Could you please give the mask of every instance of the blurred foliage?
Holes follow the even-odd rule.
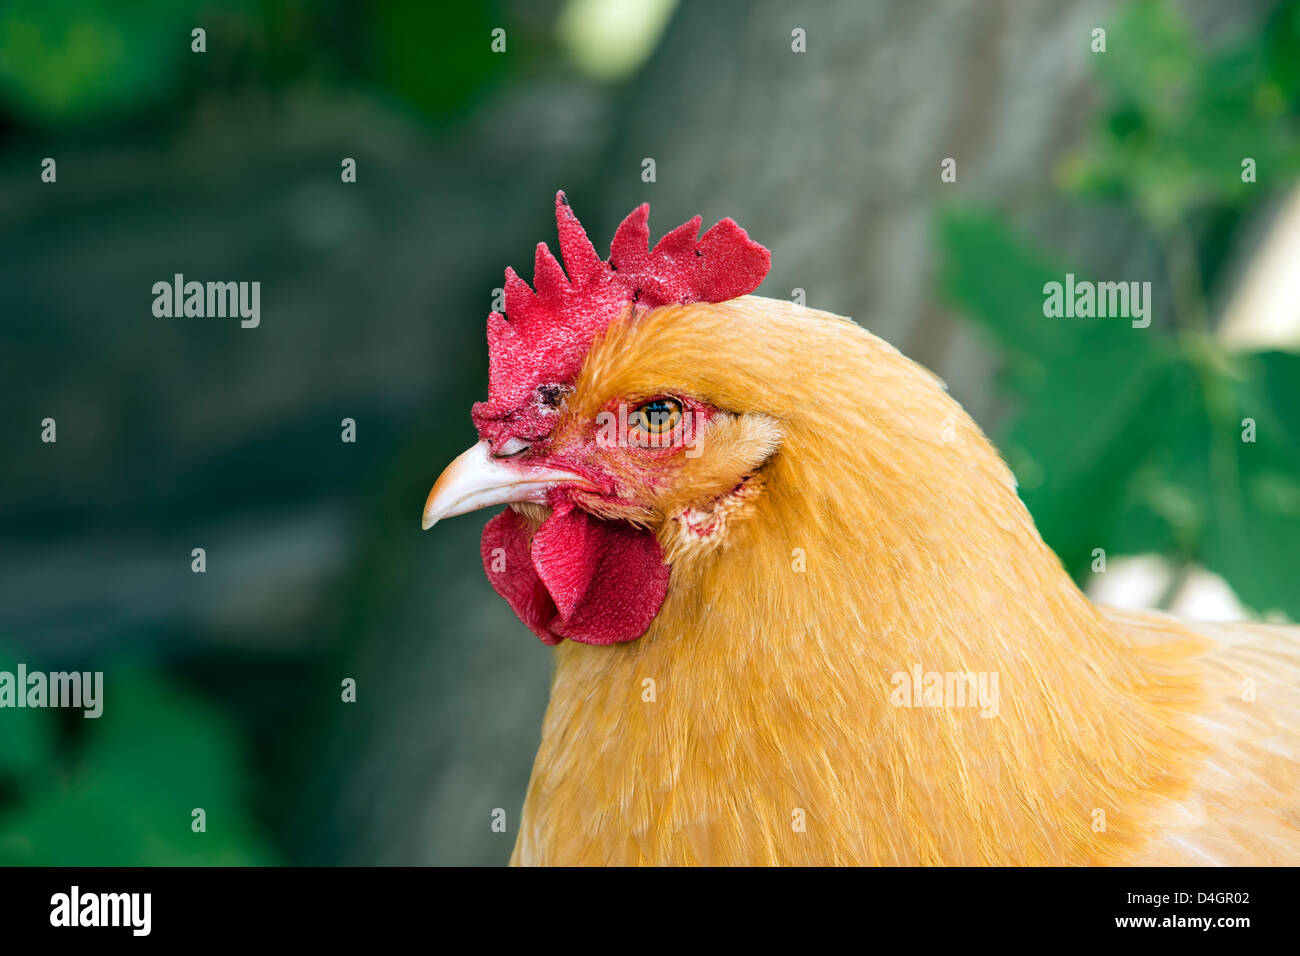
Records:
[[[1247,203],[1256,187],[1237,176],[1243,156],[1253,157],[1265,176],[1279,177],[1300,167],[1300,139],[1297,135],[1296,103],[1300,103],[1300,77],[1296,66],[1300,51],[1300,7],[1287,2],[1274,15],[1267,30],[1209,58],[1197,50],[1187,25],[1165,0],[1144,0],[1127,8],[1124,20],[1111,32],[1106,53],[1095,57],[1099,81],[1109,100],[1102,131],[1065,170],[1066,183],[1083,195],[1118,198],[1131,202],[1153,226],[1163,231],[1174,227],[1205,202]]]
[[[369,73],[408,102],[432,116],[457,110],[504,72],[509,57],[485,56],[481,52],[489,47],[492,30],[505,26],[490,5],[477,3],[438,4],[420,0],[378,0],[364,7],[370,22],[368,55],[365,60]],[[432,57],[436,57],[438,69],[430,69]],[[509,32],[505,40],[509,51]]]
[[[247,771],[240,758],[236,728],[219,712],[145,667],[120,664],[105,671],[101,717],[85,718],[80,710],[5,708],[0,716],[0,865],[257,865],[275,862],[272,854],[258,834],[246,804]],[[0,650],[0,670],[16,673],[18,656]],[[206,832],[191,831],[193,809],[206,810]],[[27,659],[28,673],[42,669]]]
[[[434,119],[458,115],[513,65],[529,58],[488,55],[494,28],[505,26],[495,2],[429,3],[424,0],[375,0],[365,3],[316,3],[306,0],[9,0],[0,6],[0,109],[21,125],[52,131],[103,127],[157,119],[165,122],[186,114],[179,107],[189,93],[208,95],[250,84],[268,92],[311,80],[345,88],[366,87]],[[192,30],[202,27],[206,33],[206,52],[192,52]]]
[[[45,0],[12,0],[0,7],[0,94],[8,107],[24,118],[43,125],[60,126],[148,109],[169,97],[179,84],[191,53],[191,29],[206,25],[200,13],[205,5],[199,0],[141,0],[125,4],[109,0],[78,0],[74,3]]]
[[[1211,230],[1237,227],[1253,209],[1295,185],[1300,168],[1300,2],[1283,3],[1263,31],[1211,55],[1198,50],[1175,7],[1159,0],[1131,4],[1108,36],[1107,53],[1094,55],[1106,101],[1097,131],[1065,166],[1062,185],[1075,201],[1120,202],[1131,208],[1165,256],[1175,321],[1138,329],[1122,318],[1045,318],[1044,285],[1070,273],[1089,280],[1086,270],[1046,257],[992,212],[953,208],[943,214],[939,233],[946,260],[944,283],[948,295],[990,336],[1006,362],[1003,382],[1017,406],[1000,440],[1044,538],[1077,577],[1089,568],[1094,547],[1113,554],[1162,553],[1181,567],[1196,562],[1226,578],[1245,604],[1260,612],[1279,610],[1300,621],[1300,591],[1294,580],[1300,564],[1300,356],[1279,352],[1240,354],[1226,352],[1210,334],[1205,277],[1220,274],[1222,251]],[[1242,182],[1243,157],[1257,160],[1259,182]],[[1243,441],[1243,419],[1254,419],[1256,441]]]

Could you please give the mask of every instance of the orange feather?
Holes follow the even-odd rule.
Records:
[[[1259,625],[1211,626],[1094,607],[1041,539],[998,452],[931,374],[849,320],[778,301],[748,296],[723,303],[671,306],[627,318],[592,347],[558,427],[580,429],[612,398],[690,394],[731,413],[711,424],[699,459],[678,461],[649,508],[627,516],[654,528],[673,568],[667,599],[645,636],[625,644],[592,646],[566,641],[556,648],[554,683],[513,860],[522,864],[1300,864],[1300,739],[1300,631]],[[914,670],[996,679],[997,706],[900,706],[900,694]]]

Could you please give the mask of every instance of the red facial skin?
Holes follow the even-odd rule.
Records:
[[[510,508],[486,525],[482,543],[484,566],[495,589],[508,601],[524,623],[547,645],[566,638],[590,644],[609,644],[635,639],[645,632],[666,596],[669,572],[654,534],[633,521],[650,517],[653,510],[649,498],[667,481],[684,454],[696,447],[715,408],[689,398],[680,400],[683,414],[672,430],[653,439],[661,447],[643,447],[647,435],[620,415],[620,404],[625,415],[651,399],[630,403],[612,402],[603,410],[613,417],[577,430],[565,428],[562,436],[538,438],[520,457],[521,463],[567,471],[585,478],[590,487],[558,486],[547,495],[551,513],[531,537],[525,520]],[[513,437],[505,426],[488,439],[495,451]]]
[[[600,426],[594,423],[576,438],[544,439],[535,443],[526,455],[528,462],[580,474],[595,490],[556,488],[554,495],[571,497],[574,502],[606,512],[622,507],[647,508],[653,504],[645,499],[670,479],[676,463],[698,446],[709,421],[716,412],[712,406],[689,397],[659,396],[654,398],[629,401],[615,400],[606,404],[601,413]],[[683,409],[680,419],[670,431],[652,436],[640,430],[628,420],[638,408],[660,398],[673,398]]]
[[[536,249],[532,289],[512,269],[506,272],[505,313],[488,317],[489,397],[471,412],[481,438],[497,456],[513,438],[528,444],[519,461],[564,470],[587,479],[589,490],[569,485],[549,493],[550,514],[533,534],[515,508],[508,509],[486,526],[481,549],[491,582],[530,628],[547,644],[566,638],[600,645],[635,639],[644,633],[666,596],[669,572],[654,534],[645,528],[655,514],[653,499],[683,455],[682,444],[648,448],[625,440],[600,448],[598,424],[555,432],[565,385],[574,381],[594,340],[624,314],[672,304],[724,301],[753,292],[769,271],[770,253],[730,219],[723,219],[701,235],[698,215],[649,245],[648,206],[643,204],[626,217],[614,234],[608,260],[601,260],[562,192],[556,195],[556,219],[564,269],[542,243]],[[693,442],[713,411],[697,402],[683,400],[682,443]]]

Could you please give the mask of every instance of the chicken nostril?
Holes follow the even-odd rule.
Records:
[[[507,458],[514,457],[522,453],[531,447],[531,443],[520,438],[516,437],[512,437],[499,446],[493,453],[493,457],[502,458]]]

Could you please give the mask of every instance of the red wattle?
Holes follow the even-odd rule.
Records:
[[[526,626],[545,643],[552,646],[567,638],[583,643],[603,645],[633,640],[643,635],[665,599],[670,572],[653,533],[624,522],[602,520],[561,501],[531,537],[525,521],[510,507],[486,523],[481,542],[481,553],[490,582]]]

